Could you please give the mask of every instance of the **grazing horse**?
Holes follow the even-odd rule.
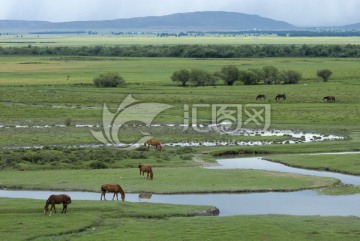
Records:
[[[266,96],[262,94],[259,94],[256,98],[256,100],[260,100],[261,99],[265,100],[266,98]]]
[[[139,162],[139,167],[138,165],[140,172],[140,176],[142,175],[144,176],[145,171],[147,174],[147,178],[149,178],[149,175],[151,180],[153,179],[153,174],[152,167],[148,165],[140,164]]]
[[[333,96],[326,96],[322,99],[325,100],[327,100],[329,102],[335,102],[335,97]]]
[[[121,198],[123,202],[125,199],[125,194],[123,190],[120,186],[121,185],[115,184],[105,184],[101,186],[101,192],[102,190],[101,197],[101,201],[103,196],[105,201],[107,201],[106,200],[105,196],[106,192],[110,192],[114,193],[112,200],[114,201],[115,196],[115,194],[118,201],[118,195],[119,191],[121,194]]]
[[[71,199],[68,195],[62,194],[58,194],[60,195],[52,195],[48,198],[44,207],[44,212],[46,215],[49,211],[48,206],[51,205],[50,211],[50,215],[53,209],[56,214],[56,211],[55,204],[59,204],[62,203],[63,205],[62,213],[66,213],[67,209],[67,205],[71,203]]]
[[[286,100],[286,95],[284,94],[278,94],[275,98],[275,100],[277,100],[281,99]]]
[[[145,148],[146,146],[149,151],[149,147],[152,146],[150,145],[155,146],[155,149],[160,151],[162,150],[162,146],[159,140],[153,139],[151,139],[147,141],[144,144]]]

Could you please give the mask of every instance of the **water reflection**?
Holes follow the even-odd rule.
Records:
[[[278,192],[256,193],[228,194],[204,194],[172,195],[163,195],[148,193],[126,193],[126,201],[135,202],[167,203],[172,204],[207,205],[216,206],[220,211],[220,216],[246,215],[275,214],[303,215],[342,216],[349,216],[351,215],[360,217],[360,209],[358,205],[360,202],[360,194],[332,196],[326,195],[319,195],[314,191],[307,190],[295,192]],[[335,173],[306,170],[298,168],[292,168],[284,165],[263,160],[257,156],[250,158],[238,158],[218,160],[219,166],[208,168],[234,168],[257,169],[286,172],[337,178],[346,184],[360,185],[360,177]],[[24,191],[0,190],[0,197],[19,198],[29,198],[46,200],[49,195],[64,193],[70,195],[74,203],[78,200],[100,200],[100,193],[88,192],[65,192],[43,191]]]
[[[126,201],[135,202],[143,202],[194,205],[207,205],[216,206],[220,211],[219,216],[250,215],[271,214],[306,215],[339,216],[360,216],[360,209],[358,205],[360,202],[360,194],[352,195],[332,196],[318,195],[313,191],[308,190],[304,191],[284,193],[279,192],[257,193],[235,194],[199,194],[177,195],[166,195],[152,194],[151,199],[140,199],[138,194],[126,194]],[[45,201],[50,194],[60,194],[64,192],[44,191],[20,191],[0,190],[0,197],[19,198],[24,198],[41,199]],[[65,192],[71,197],[74,204],[78,200],[100,200],[100,193],[86,192]]]
[[[242,158],[220,159],[216,161],[221,165],[208,167],[206,168],[213,169],[233,169],[237,168],[242,169],[251,169],[273,171],[295,173],[306,175],[325,177],[330,177],[335,178],[341,180],[341,182],[345,184],[358,185],[360,186],[360,176],[349,175],[331,172],[323,171],[310,170],[290,167],[282,164],[264,160],[260,157],[250,157],[246,158]]]

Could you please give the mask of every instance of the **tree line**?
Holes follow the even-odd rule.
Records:
[[[0,47],[0,56],[18,55],[45,56],[103,56],[126,57],[170,57],[193,58],[240,58],[263,57],[360,57],[360,45],[308,45],[303,45],[144,45],[122,46],[86,46],[76,47],[68,46],[44,47],[31,45],[20,47]]]
[[[266,66],[260,69],[256,68],[252,68],[245,70],[239,70],[236,66],[232,65],[228,65],[223,67],[218,71],[212,73],[202,69],[190,69],[192,70],[184,69],[178,70],[174,72],[171,77],[171,81],[179,82],[183,86],[189,85],[189,83],[195,86],[200,86],[215,85],[218,80],[222,80],[226,85],[232,86],[236,81],[240,81],[245,85],[268,84],[296,84],[302,79],[302,75],[300,72],[293,70],[280,70],[273,66]],[[318,73],[322,73],[322,71],[318,71]]]
[[[273,66],[265,66],[259,69],[253,68],[246,70],[239,70],[235,65],[228,65],[221,68],[221,70],[213,73],[202,69],[195,68],[190,70],[186,69],[177,70],[171,75],[171,80],[175,82],[179,82],[183,87],[190,83],[195,86],[214,86],[218,80],[222,80],[227,85],[232,86],[235,81],[240,81],[245,85],[268,84],[297,84],[302,79],[302,75],[300,72],[293,70],[280,70]],[[126,83],[125,79],[115,72],[106,72],[108,73],[101,74],[93,79],[93,82],[96,87],[126,87]],[[322,69],[317,71],[316,75],[324,80],[324,82],[327,82],[332,74],[331,69]]]

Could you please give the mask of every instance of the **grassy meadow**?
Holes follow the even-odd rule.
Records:
[[[338,194],[360,193],[359,188],[337,185],[338,181],[334,179],[249,170],[211,170],[198,168],[202,165],[214,164],[215,159],[226,154],[267,154],[267,159],[298,167],[341,172],[359,175],[360,155],[306,155],[310,153],[360,151],[360,60],[355,58],[269,58],[221,59],[78,57],[0,56],[0,187],[23,189],[97,191],[102,183],[118,183],[128,192],[150,191],[156,193],[281,191],[322,188],[323,193]],[[0,235],[7,240],[122,240],[237,240],[358,240],[359,230],[359,217],[335,217],[268,215],[224,217],[192,217],[197,213],[201,213],[211,207],[121,202],[75,201],[69,206],[67,215],[56,214],[49,217],[42,213],[44,200],[33,200],[0,198]],[[101,131],[104,103],[114,114],[121,102],[130,95],[141,103],[161,103],[173,106],[158,115],[153,122],[157,124],[184,124],[184,106],[223,104],[269,104],[271,108],[271,129],[295,130],[328,135],[333,134],[344,136],[344,140],[292,144],[277,144],[260,146],[174,147],[166,146],[162,152],[141,149],[128,151],[110,147],[92,148],[101,143],[91,134],[91,130]],[[360,37],[326,38],[232,37],[156,38],[152,36],[133,37],[95,36],[24,36],[20,38],[0,36],[0,47],[33,45],[48,46],[178,44],[360,44]],[[198,68],[213,72],[218,71],[225,65],[234,65],[243,70],[271,65],[281,70],[295,70],[302,73],[303,80],[297,85],[263,85],[245,86],[238,82],[232,87],[218,81],[217,86],[195,87],[191,86],[183,87],[169,79],[175,70]],[[152,128],[127,126],[121,129],[121,141],[131,142],[141,137],[140,131],[149,133],[163,142],[220,141],[286,141],[290,137],[240,136],[220,135],[216,132],[199,133],[191,128],[185,129],[178,125]],[[118,72],[127,82],[126,88],[97,88],[93,86],[93,78],[105,72]],[[140,161],[155,166],[155,178],[151,182],[140,178],[136,167]],[[211,120],[211,107],[201,109],[197,116],[198,123],[208,124]],[[316,77],[316,70],[329,68],[334,73],[327,83]],[[336,95],[336,103],[330,103],[322,100],[325,95]],[[275,101],[275,96],[280,93],[286,93],[287,101]],[[268,98],[264,101],[255,101],[257,94],[265,94]]]
[[[26,46],[30,45],[35,46],[82,46],[101,45],[106,46],[121,45],[125,46],[134,45],[180,45],[184,44],[189,45],[197,44],[202,45],[221,45],[226,44],[233,45],[256,44],[256,45],[269,44],[299,45],[306,44],[336,44],[340,45],[349,44],[360,44],[360,37],[297,37],[265,36],[250,36],[210,35],[206,36],[170,37],[158,37],[151,34],[144,34],[117,36],[106,33],[102,33],[101,35],[88,35],[84,34],[72,35],[58,35],[54,34],[48,35],[44,34],[38,35],[32,34],[16,35],[4,35],[0,36],[0,44],[3,46]]]

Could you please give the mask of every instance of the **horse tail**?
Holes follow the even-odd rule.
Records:
[[[152,181],[153,177],[153,172],[151,167],[149,167],[150,169],[150,178]]]

